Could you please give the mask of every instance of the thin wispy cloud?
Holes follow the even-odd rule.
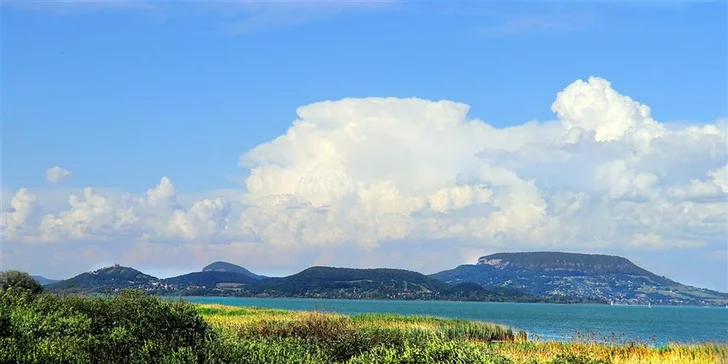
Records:
[[[235,34],[247,34],[299,25],[329,19],[346,12],[380,10],[391,6],[395,1],[387,0],[357,1],[353,0],[335,1],[303,1],[291,0],[287,1],[267,0],[263,1],[225,0],[218,1],[178,0],[173,1],[157,0],[12,0],[4,2],[8,7],[17,10],[47,12],[65,15],[71,15],[115,11],[131,11],[148,14],[174,14],[183,16],[215,13],[221,17],[223,32]],[[194,12],[189,12],[191,6]]]
[[[149,11],[162,4],[161,2],[153,1],[113,0],[10,0],[3,1],[3,6],[14,10],[43,12],[64,15],[73,15],[102,12],[117,11]]]
[[[593,13],[574,13],[572,8],[537,2],[534,6],[545,7],[542,12],[524,14],[518,9],[489,2],[448,4],[444,3],[431,3],[422,8],[416,3],[393,0],[372,0],[368,1],[346,0],[339,1],[277,0],[250,1],[240,0],[211,0],[207,1],[191,0],[9,0],[3,4],[15,10],[49,12],[64,15],[72,15],[118,11],[132,12],[164,18],[198,16],[202,14],[219,16],[219,28],[223,34],[243,35],[302,25],[327,20],[346,13],[383,11],[397,8],[409,12],[416,12],[433,5],[438,7],[437,11],[447,15],[478,17],[489,24],[476,27],[476,34],[492,37],[516,36],[537,32],[561,32],[578,30],[594,25],[596,17]]]
[[[247,34],[280,28],[303,25],[307,23],[326,20],[346,12],[382,10],[392,5],[394,1],[341,1],[337,2],[325,1],[290,1],[284,2],[269,1],[265,2],[215,2],[212,7],[219,10],[225,10],[234,14],[234,18],[226,23],[225,30],[234,34]]]
[[[478,28],[476,32],[481,35],[491,37],[505,37],[547,32],[551,33],[556,32],[567,32],[580,30],[593,26],[596,22],[596,18],[590,14],[558,14],[554,15],[532,14],[525,14],[513,16],[502,22]]]

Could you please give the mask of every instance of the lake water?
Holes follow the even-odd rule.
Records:
[[[540,337],[546,340],[570,340],[578,333],[589,333],[601,338],[608,337],[613,334],[624,340],[634,339],[661,344],[669,342],[715,342],[728,343],[728,309],[711,307],[643,306],[572,305],[526,303],[506,303],[423,301],[336,300],[326,299],[278,299],[211,297],[184,297],[188,302],[203,303],[213,303],[236,306],[250,306],[296,310],[318,310],[352,314],[377,312],[413,315],[424,315],[494,322],[527,331],[531,340]]]

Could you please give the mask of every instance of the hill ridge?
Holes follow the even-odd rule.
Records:
[[[50,279],[43,276],[37,275],[32,275],[34,276],[30,276],[43,286],[49,285],[60,281],[61,280],[54,279]]]
[[[125,288],[135,288],[162,295],[180,295],[263,297],[341,298],[348,299],[412,299],[445,300],[544,302],[609,302],[633,304],[728,305],[728,294],[684,285],[656,275],[635,265],[626,258],[601,254],[592,254],[549,252],[528,252],[524,253],[497,253],[483,256],[474,264],[464,264],[452,269],[429,275],[401,268],[359,268],[312,266],[285,277],[257,279],[242,272],[228,272],[222,268],[236,265],[223,262],[211,263],[225,263],[221,269],[210,269],[162,279],[145,274],[133,268],[116,265],[95,270],[47,286],[48,290],[57,292],[106,293]]]
[[[629,259],[615,255],[574,253],[546,251],[544,252],[524,252],[496,253],[479,257],[475,265],[461,265],[456,268],[435,273],[432,277],[451,284],[464,283],[476,283],[487,288],[503,287],[517,289],[533,294],[547,296],[576,295],[576,296],[628,304],[723,305],[728,303],[728,294],[684,285],[653,273],[632,263]]]
[[[256,274],[241,266],[231,263],[223,261],[216,261],[209,264],[202,269],[202,272],[217,271],[243,274],[251,278],[258,280],[266,279],[268,277]]]
[[[479,265],[491,265],[498,268],[509,264],[526,269],[537,269],[541,268],[582,270],[587,269],[593,273],[608,272],[617,272],[648,275],[654,278],[658,276],[638,266],[626,258],[614,255],[577,253],[563,252],[543,251],[541,252],[524,252],[496,253],[480,257],[476,264]]]

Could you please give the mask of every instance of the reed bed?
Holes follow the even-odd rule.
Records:
[[[303,350],[296,357],[306,358],[305,362],[375,363],[471,363],[558,364],[672,364],[685,363],[708,364],[728,364],[728,344],[672,344],[660,347],[634,341],[605,343],[583,336],[571,342],[528,341],[525,332],[514,332],[511,328],[491,323],[423,316],[407,316],[391,314],[363,314],[350,316],[336,313],[294,311],[249,307],[234,307],[219,305],[198,305],[197,310],[209,324],[226,335],[226,341],[242,343],[262,352],[266,350]]]
[[[606,345],[601,343],[557,342],[523,342],[519,343],[491,345],[493,352],[510,359],[515,363],[547,363],[557,358],[570,358],[575,362],[591,363],[632,364],[676,364],[683,363],[706,364],[728,364],[728,346],[716,344],[671,344],[661,347],[657,347],[641,343],[632,343],[625,345]]]
[[[423,316],[406,316],[387,314],[364,314],[351,316],[334,313],[294,311],[247,307],[228,307],[221,305],[199,305],[198,310],[208,322],[214,326],[234,332],[240,338],[284,338],[289,337],[331,339],[351,332],[380,333],[403,333],[405,338],[421,339],[468,340],[479,342],[512,342],[525,338],[525,332],[514,333],[512,329],[501,325],[490,323]]]

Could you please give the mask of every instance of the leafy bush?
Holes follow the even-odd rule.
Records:
[[[428,317],[375,314],[348,316],[333,313],[305,312],[222,306],[195,306],[179,301],[165,300],[134,291],[125,291],[113,297],[58,296],[16,287],[0,290],[0,363],[100,363],[220,364],[285,363],[309,364],[322,363],[386,363],[395,364],[414,363],[565,364],[654,363],[712,362],[715,355],[726,357],[726,345],[671,346],[666,348],[653,348],[646,345],[615,346],[590,343],[528,342],[524,333],[515,334],[509,329],[491,324]]]
[[[112,298],[88,298],[72,296],[63,297],[46,294],[35,295],[30,292],[10,289],[0,292],[0,348],[0,363],[124,363],[205,362],[207,347],[214,338],[214,332],[197,313],[193,306],[179,302],[168,301],[133,291],[125,291]]]
[[[273,312],[264,320],[253,320],[235,330],[223,329],[214,330],[202,319],[194,305],[162,299],[135,291],[124,291],[113,297],[58,296],[49,294],[34,294],[32,290],[7,289],[0,293],[0,363],[168,363],[172,364],[201,363],[296,363],[307,364],[314,363],[379,362],[379,357],[395,356],[403,363],[501,363],[503,359],[485,351],[484,347],[462,341],[449,341],[449,337],[463,337],[460,333],[445,334],[418,326],[436,319],[404,318],[415,326],[399,327],[378,327],[372,324],[372,317],[359,322],[358,327],[348,316],[317,313],[300,313],[292,320],[281,312]],[[475,329],[468,327],[463,332],[473,334]],[[240,317],[250,317],[241,312]]]
[[[29,291],[34,294],[42,292],[42,285],[39,283],[28,274],[24,272],[11,270],[9,271],[0,272],[0,291],[5,291],[9,289],[21,289]]]

